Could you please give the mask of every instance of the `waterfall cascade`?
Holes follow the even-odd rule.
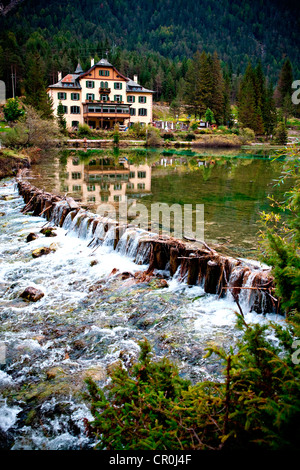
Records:
[[[206,293],[217,294],[221,297],[232,296],[237,303],[247,303],[250,308],[258,313],[265,313],[278,312],[278,303],[272,294],[274,287],[269,267],[264,268],[257,263],[221,255],[206,245],[199,247],[199,243],[182,241],[169,237],[162,236],[142,230],[132,225],[120,224],[107,217],[101,217],[84,209],[73,199],[69,197],[65,198],[45,192],[33,186],[29,182],[19,180],[17,184],[18,190],[25,202],[24,212],[32,211],[34,215],[41,215],[46,218],[49,224],[62,227],[68,232],[86,240],[90,247],[96,249],[101,245],[109,246],[123,255],[129,257],[137,264],[149,264],[148,273],[167,270],[172,278],[175,274],[180,281],[186,281],[188,285],[202,285]]]

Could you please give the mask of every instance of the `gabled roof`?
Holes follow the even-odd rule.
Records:
[[[118,74],[120,78],[122,78],[127,81],[129,79],[122,74],[111,64],[105,59],[101,59],[100,61],[95,64],[87,71],[83,73],[78,77],[81,78],[82,78],[87,75],[93,70],[97,67],[110,67]]]
[[[134,81],[128,78],[127,77],[126,90],[128,92],[133,92],[150,93],[154,93],[154,91],[145,88],[141,85]]]
[[[81,86],[78,80],[79,75],[77,74],[68,74],[60,80],[55,84],[47,86],[49,87],[47,88],[53,88],[72,89],[81,89]]]
[[[113,65],[109,63],[106,59],[103,58],[95,65],[109,67],[113,67]]]

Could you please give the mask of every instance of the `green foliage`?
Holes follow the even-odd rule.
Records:
[[[159,129],[153,128],[155,127],[151,127],[147,130],[147,134],[146,145],[150,147],[157,147],[161,145],[162,141]]]
[[[250,57],[264,56],[263,64],[269,80],[275,83],[287,55],[293,58],[294,76],[298,78],[300,70],[300,50],[298,44],[298,28],[299,6],[295,2],[292,7],[286,2],[266,0],[263,4],[246,0],[242,4],[236,0],[212,0],[208,6],[202,2],[186,0],[184,9],[181,0],[173,0],[171,8],[167,0],[150,1],[138,7],[133,3],[115,0],[88,3],[52,0],[39,0],[35,2],[19,2],[11,13],[0,17],[0,78],[7,83],[8,96],[12,96],[11,74],[13,69],[17,76],[17,95],[23,94],[24,81],[32,68],[31,59],[37,56],[47,85],[53,83],[59,70],[64,74],[74,71],[79,59],[84,70],[90,67],[90,57],[94,57],[96,62],[108,53],[108,59],[122,73],[132,78],[138,72],[140,84],[155,91],[155,99],[171,103],[175,99],[181,100],[189,62],[199,48],[212,55],[216,50],[221,63],[222,71],[226,70],[227,85],[234,86],[233,95],[236,95],[240,72],[244,72]],[[228,117],[228,99],[230,95],[227,88],[222,115]],[[212,108],[217,119],[219,114]],[[100,25],[99,18],[105,18]],[[274,31],[276,31],[276,40],[274,43]]]
[[[253,130],[249,128],[241,128],[240,130],[239,128],[238,134],[241,141],[243,145],[253,142],[255,139],[255,134]]]
[[[280,145],[284,145],[287,143],[288,137],[288,133],[284,122],[280,121],[282,122],[279,122],[277,126],[276,126],[274,138],[275,143],[279,144]]]
[[[120,138],[119,126],[117,123],[114,127],[113,138],[114,144],[117,145],[119,144]]]
[[[61,142],[62,136],[55,122],[51,120],[42,118],[41,114],[37,110],[30,106],[25,106],[25,113],[22,119],[18,121],[10,132],[1,137],[4,144],[5,145],[12,148],[31,147],[37,147],[43,149],[55,147],[57,142]]]
[[[24,111],[18,98],[9,98],[3,109],[5,120],[8,122],[15,122],[21,117],[24,115]]]
[[[64,114],[64,108],[60,100],[58,107],[57,108],[57,119],[60,130],[64,133],[65,133],[66,129],[66,120]]]
[[[78,137],[88,137],[92,136],[92,131],[90,127],[86,124],[79,124],[77,133]]]
[[[141,351],[139,361],[128,371],[120,365],[111,374],[111,380],[104,390],[98,388],[90,378],[86,381],[92,406],[91,409],[94,419],[88,427],[92,435],[96,435],[98,443],[96,448],[110,450],[206,450],[297,449],[300,435],[297,423],[300,417],[300,366],[292,361],[294,335],[292,326],[288,325],[284,328],[277,325],[247,325],[242,316],[238,316],[238,328],[243,329],[243,337],[237,345],[234,353],[232,349],[228,352],[218,348],[209,348],[207,356],[215,353],[224,365],[224,380],[220,382],[204,382],[193,385],[180,377],[177,369],[166,357],[159,361],[150,360],[150,346],[147,341],[140,343]],[[276,340],[272,343],[269,338],[270,328]]]
[[[212,124],[214,121],[214,115],[210,108],[207,108],[206,112],[205,113],[205,118],[206,122],[209,122],[207,123]]]
[[[273,267],[272,271],[275,279],[276,293],[281,300],[281,308],[288,314],[292,316],[300,313],[300,256],[299,252],[300,238],[300,183],[299,178],[300,158],[300,152],[299,145],[295,145],[290,151],[285,151],[287,158],[286,169],[282,176],[282,180],[278,184],[285,179],[288,178],[292,180],[294,184],[293,188],[287,193],[284,201],[278,202],[271,198],[274,208],[274,212],[268,213],[262,212],[263,229],[261,232],[263,256],[263,260]]]

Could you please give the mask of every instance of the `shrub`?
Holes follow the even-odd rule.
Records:
[[[239,130],[239,137],[241,141],[243,144],[247,144],[253,142],[255,139],[255,134],[253,130],[249,128],[243,128]]]
[[[24,116],[25,111],[22,107],[20,102],[19,102],[18,98],[9,98],[3,109],[4,116],[6,121],[9,122],[16,122],[20,117]]]
[[[207,356],[215,353],[223,365],[224,381],[207,381],[193,385],[179,376],[178,369],[166,358],[156,362],[150,359],[151,348],[147,341],[139,343],[141,348],[140,360],[128,371],[120,365],[111,372],[111,380],[103,391],[90,379],[86,380],[94,420],[86,425],[91,435],[96,435],[98,441],[96,448],[103,450],[212,450],[297,449],[300,436],[298,423],[300,416],[300,366],[291,362],[293,335],[292,327],[286,329],[277,325],[247,325],[242,315],[238,315],[237,327],[243,331],[243,335],[234,352],[232,348],[227,352],[220,348],[209,348]],[[270,341],[270,327],[276,339],[276,344]]]
[[[185,137],[185,140],[189,141],[194,140],[196,139],[196,135],[193,133],[187,133]]]
[[[90,127],[86,124],[79,124],[77,134],[80,137],[88,137],[92,136],[92,131]]]
[[[120,140],[119,126],[117,123],[114,127],[113,138],[114,144],[118,145]]]
[[[162,140],[161,138],[159,129],[154,128],[150,128],[147,133],[147,138],[146,145],[152,147],[156,147],[161,145],[162,144]]]
[[[276,143],[280,145],[284,145],[287,143],[288,137],[288,133],[285,125],[283,121],[282,121],[280,122],[279,122],[275,130],[274,140],[275,142]]]
[[[26,106],[24,118],[15,125],[11,131],[1,138],[5,146],[15,148],[26,147],[37,147],[43,149],[54,147],[59,143],[62,142],[62,137],[57,125],[53,120],[46,119],[42,119],[40,113],[30,106]]]

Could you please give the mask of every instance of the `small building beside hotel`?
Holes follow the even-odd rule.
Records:
[[[95,64],[92,60],[90,69],[84,73],[79,63],[74,72],[63,77],[59,74],[57,83],[48,86],[48,94],[52,98],[54,114],[57,114],[57,109],[60,101],[64,107],[65,115],[68,128],[76,127],[80,124],[86,123],[93,129],[112,129],[116,123],[128,127],[136,122],[147,124],[152,124],[152,115],[153,91],[145,88],[139,84],[137,76],[132,79],[126,77],[104,58]]]

